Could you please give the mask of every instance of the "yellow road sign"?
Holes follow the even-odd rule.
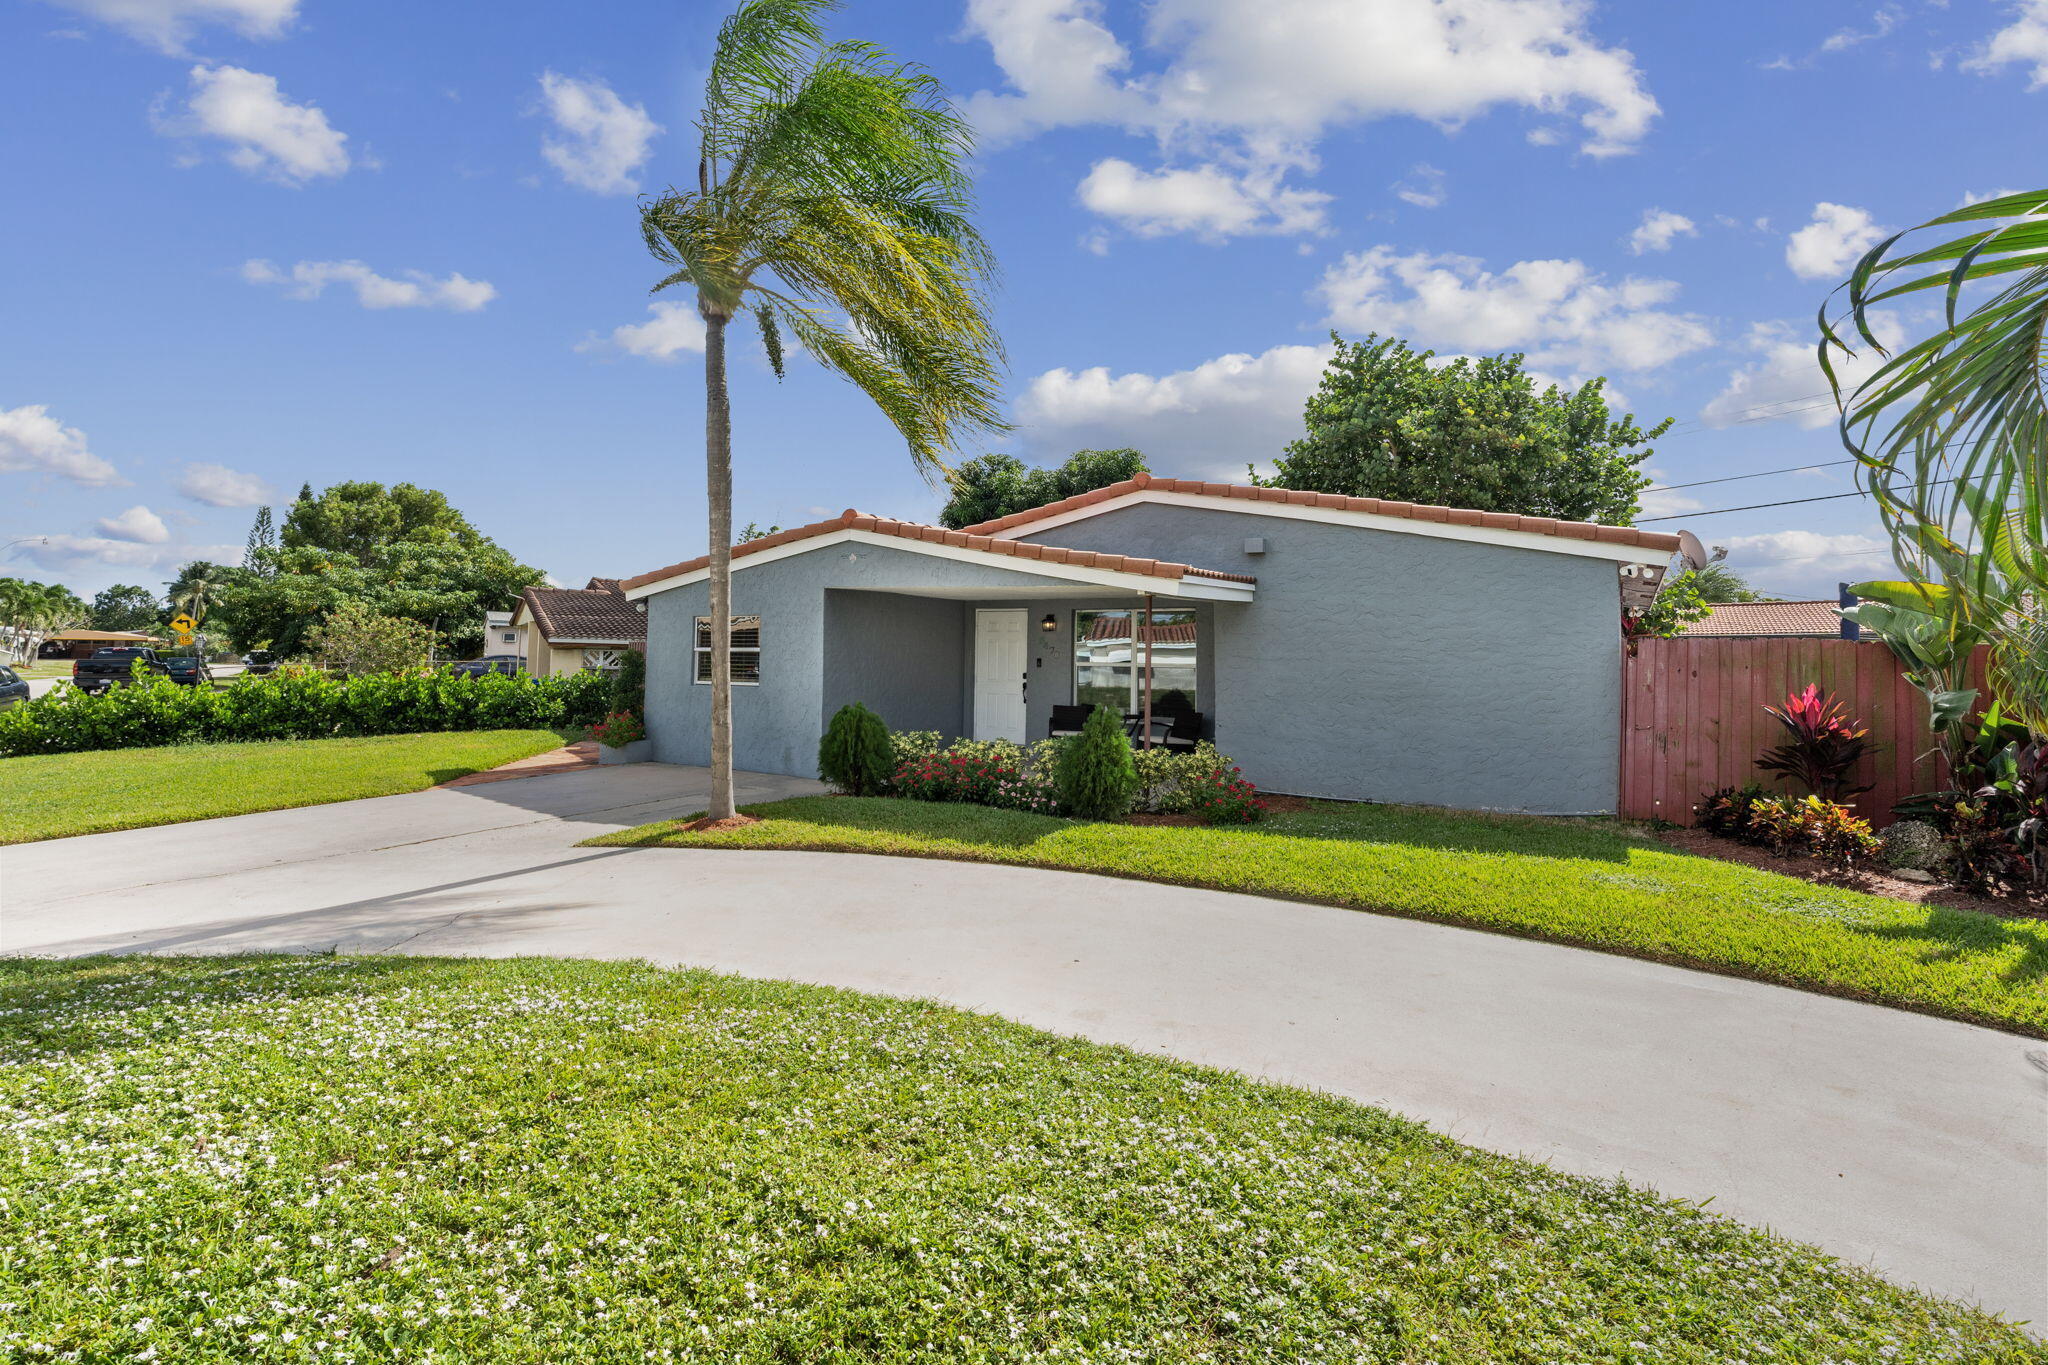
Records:
[[[173,631],[174,642],[181,646],[189,646],[194,642],[194,637],[190,632],[180,631]]]
[[[170,630],[176,633],[188,635],[196,630],[197,624],[190,616],[183,613],[172,619],[168,624]],[[188,643],[188,641],[181,641],[181,643]]]

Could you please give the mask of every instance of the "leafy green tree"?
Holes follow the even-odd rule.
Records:
[[[1650,606],[1640,613],[1624,612],[1622,617],[1623,633],[1630,642],[1644,638],[1670,638],[1680,633],[1686,626],[1705,619],[1711,612],[1711,604],[1688,574],[1680,574],[1667,580]],[[1635,653],[1632,642],[1629,652]]]
[[[752,312],[771,367],[782,375],[784,336],[863,391],[897,428],[918,468],[933,472],[963,432],[1003,429],[997,389],[1000,352],[985,293],[993,257],[971,220],[970,136],[934,78],[864,42],[827,42],[821,22],[832,0],[745,0],[720,28],[706,81],[694,188],[671,190],[642,206],[642,240],[670,271],[654,288],[690,287],[705,325],[706,448],[711,656],[711,820],[733,815],[730,572],[732,540],[731,425],[726,369],[727,328],[734,318]]]
[[[1723,561],[1727,552],[1724,547],[1715,547],[1712,559],[1701,568],[1688,570],[1682,575],[1706,603],[1743,603],[1776,600],[1769,594],[1753,589],[1745,578],[1728,568]]]
[[[1015,455],[987,454],[962,462],[946,476],[952,496],[940,514],[941,525],[955,529],[993,520],[1129,479],[1148,470],[1143,455],[1136,449],[1080,450],[1054,468],[1029,469]]]
[[[859,702],[845,704],[832,717],[819,747],[818,768],[821,778],[846,794],[857,796],[878,794],[885,790],[895,770],[894,750],[888,729],[880,716]]]
[[[267,646],[291,656],[305,653],[320,622],[344,602],[357,601],[373,614],[408,618],[429,627],[450,652],[466,655],[480,651],[483,612],[509,609],[521,589],[541,580],[540,570],[521,563],[470,524],[440,493],[403,484],[387,489],[378,483],[343,483],[293,503],[275,550],[258,550],[256,566],[223,590],[219,604],[238,649]]]
[[[162,602],[146,588],[135,585],[115,584],[95,595],[90,612],[92,628],[106,631],[150,631],[159,626],[163,618]]]
[[[307,642],[321,666],[347,676],[388,673],[427,666],[435,637],[429,625],[404,617],[377,615],[359,600],[347,600],[332,609],[310,635]]]
[[[1336,351],[1305,410],[1306,431],[1278,460],[1273,478],[1252,480],[1270,486],[1427,504],[1626,525],[1638,514],[1640,493],[1650,482],[1638,468],[1653,452],[1648,443],[1669,429],[1672,418],[1644,431],[1629,415],[1615,417],[1604,402],[1604,379],[1593,379],[1569,394],[1552,385],[1539,390],[1517,354],[1438,361],[1434,352],[1412,350],[1404,341],[1372,335],[1353,343],[1333,334]]]

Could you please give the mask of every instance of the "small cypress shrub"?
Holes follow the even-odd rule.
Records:
[[[645,707],[645,680],[646,674],[645,655],[638,650],[628,649],[621,656],[618,667],[612,676],[609,707],[610,714],[644,715]]]
[[[873,795],[885,790],[896,767],[892,739],[881,717],[856,701],[843,706],[832,718],[820,744],[818,766],[822,778],[850,795]]]
[[[1055,791],[1063,812],[1083,819],[1112,820],[1129,813],[1137,792],[1138,780],[1131,749],[1118,715],[1109,707],[1097,706],[1089,715],[1080,734],[1061,746],[1056,758]]]

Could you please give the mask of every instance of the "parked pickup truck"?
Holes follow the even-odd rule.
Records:
[[[91,657],[74,662],[73,684],[88,693],[102,692],[112,687],[129,685],[134,679],[132,666],[140,660],[146,672],[163,675],[174,683],[183,685],[212,684],[211,674],[204,660],[193,656],[159,656],[154,649],[146,647],[110,647],[98,649]]]

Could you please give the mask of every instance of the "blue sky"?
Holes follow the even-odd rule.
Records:
[[[999,305],[1019,454],[1053,460],[1080,446],[1138,445],[1159,474],[1232,478],[1295,435],[1328,330],[1393,332],[1446,352],[1526,351],[1540,371],[1567,381],[1603,373],[1641,419],[1678,418],[1650,467],[1668,484],[1840,459],[1810,354],[1812,314],[1863,245],[1980,194],[2039,185],[2036,142],[2048,87],[2048,0],[1806,4],[1435,0],[849,0],[835,26],[930,66],[975,117],[983,222],[1005,269]],[[636,238],[635,194],[691,175],[691,116],[721,4],[430,5],[322,0],[7,0],[0,12],[0,172],[13,188],[0,225],[0,539],[50,537],[0,554],[0,572],[64,580],[87,594],[116,580],[157,585],[188,557],[237,558],[256,503],[351,477],[436,486],[510,550],[564,582],[635,572],[702,552],[701,373],[691,310],[650,306],[657,269]],[[793,525],[848,507],[928,519],[940,505],[886,424],[849,386],[800,361],[779,385],[749,351],[734,375],[739,521]],[[1876,520],[1851,498],[1683,521],[1762,586],[1801,596],[1883,569]],[[1840,467],[1657,494],[1651,512],[1699,511],[1849,490]]]

